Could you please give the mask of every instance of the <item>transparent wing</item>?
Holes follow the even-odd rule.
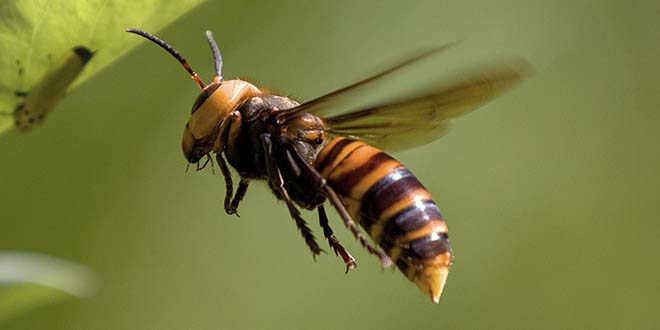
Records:
[[[512,60],[480,67],[476,70],[459,75],[445,83],[437,84],[417,95],[406,97],[339,115],[323,118],[329,133],[363,140],[377,147],[392,150],[397,150],[428,143],[444,135],[450,127],[450,120],[474,110],[521,81],[531,71],[527,62],[520,60]],[[316,114],[316,106],[311,106],[306,109]],[[348,91],[340,94],[334,94],[333,98],[339,98]],[[317,101],[317,106],[324,104]]]
[[[284,120],[295,117],[301,113],[306,112],[312,113],[321,117],[327,117],[332,113],[338,113],[354,111],[355,101],[359,100],[363,97],[368,95],[379,87],[384,82],[389,80],[389,78],[393,78],[394,74],[400,72],[418,62],[451,47],[455,44],[452,43],[422,52],[370,77],[317,98],[304,103],[297,107],[281,113],[280,115]]]
[[[464,71],[425,88],[417,88],[420,92],[410,95],[372,101],[374,97],[386,84],[401,78],[399,74],[405,72],[419,62],[455,45],[449,44],[420,53],[371,77],[304,103],[297,107],[280,112],[278,120],[284,122],[295,118],[304,113],[311,113],[324,119],[328,133],[338,136],[346,136],[363,140],[377,147],[391,150],[402,149],[431,142],[445,134],[449,129],[451,119],[472,111],[518,83],[531,72],[529,64],[521,59],[496,62],[478,67],[474,70]]]

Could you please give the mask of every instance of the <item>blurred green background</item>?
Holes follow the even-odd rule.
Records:
[[[434,305],[398,272],[385,271],[352,240],[333,211],[330,218],[339,237],[358,259],[359,268],[344,276],[342,261],[329,253],[313,261],[282,203],[276,202],[264,184],[253,184],[240,209],[241,218],[227,216],[223,210],[224,184],[220,174],[186,172],[179,139],[198,90],[175,61],[159,49],[147,43],[82,85],[62,102],[42,127],[28,134],[9,133],[0,138],[0,250],[27,250],[69,259],[92,268],[101,283],[94,297],[47,306],[2,325],[4,329],[331,329],[582,328],[639,329],[660,327],[660,243],[660,78],[660,3],[656,1],[471,1],[340,1],[328,2],[282,1],[210,1],[158,34],[183,53],[207,81],[212,73],[212,62],[203,31],[213,30],[223,52],[226,78],[239,76],[303,101],[360,79],[414,50],[461,40],[437,72],[516,54],[532,62],[537,73],[518,88],[475,113],[459,119],[450,135],[434,143],[395,155],[414,171],[435,197],[448,222],[456,258],[440,305]],[[305,214],[320,236],[315,213]],[[401,87],[415,88],[416,80],[401,81]]]

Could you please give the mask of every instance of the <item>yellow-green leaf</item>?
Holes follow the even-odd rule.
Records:
[[[138,44],[139,40],[130,37],[123,31],[127,27],[137,27],[156,32],[200,4],[204,0],[181,0],[177,1],[149,0],[11,0],[0,2],[0,133],[15,126],[14,111],[30,97],[30,91],[40,87],[41,82],[52,81],[67,75],[61,72],[71,72],[62,67],[75,47],[85,47],[94,52],[94,56],[84,68],[66,85],[61,93],[56,90],[50,94],[63,94],[90,77]],[[34,96],[32,102],[43,108],[37,111],[49,112],[60,95],[43,102],[41,96]]]
[[[55,258],[40,254],[24,252],[0,252],[0,322],[10,319],[35,308],[71,297],[85,297],[90,295],[94,288],[94,276],[88,269],[80,265],[64,260]]]

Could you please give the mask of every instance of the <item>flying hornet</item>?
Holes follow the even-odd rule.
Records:
[[[202,91],[192,106],[191,116],[183,131],[182,148],[187,161],[198,166],[205,156],[208,162],[213,154],[225,180],[226,192],[224,207],[227,214],[235,214],[252,180],[265,180],[275,196],[284,202],[311,253],[315,256],[323,252],[298,208],[316,210],[323,233],[333,251],[342,258],[348,270],[356,267],[355,259],[334,235],[325,210],[326,202],[332,205],[357,241],[385,267],[395,264],[399,270],[435,303],[439,302],[452,262],[452,256],[446,223],[431,195],[418,179],[401,163],[380,149],[403,149],[431,142],[447,132],[450,120],[474,110],[521,81],[530,70],[524,60],[513,60],[483,67],[476,73],[465,73],[445,84],[434,86],[424,92],[360,107],[355,107],[355,102],[398,72],[449,47],[449,45],[423,52],[371,77],[303,103],[265,91],[251,83],[240,79],[225,80],[222,75],[222,58],[217,44],[209,30],[205,33],[214,56],[215,77],[206,85],[176,50],[158,37],[138,29],[126,29],[157,44],[178,60]],[[230,166],[241,176],[235,194]],[[358,227],[358,223],[380,248],[375,248]]]

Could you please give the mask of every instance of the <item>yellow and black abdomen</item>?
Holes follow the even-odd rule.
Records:
[[[451,262],[451,252],[447,234],[447,227],[432,197],[416,177],[399,162],[382,151],[363,142],[344,138],[335,138],[321,150],[315,162],[315,167],[326,180],[327,184],[340,196],[345,206],[351,214],[396,264],[399,269],[424,292],[430,295],[435,302],[439,300]]]

